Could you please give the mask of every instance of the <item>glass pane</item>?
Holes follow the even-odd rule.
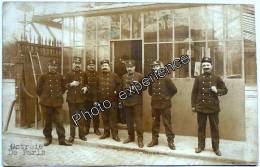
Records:
[[[163,63],[165,65],[172,62],[172,43],[166,43],[164,44],[160,44],[159,47],[159,61],[160,59]],[[172,76],[171,74],[173,73],[171,71],[170,76]]]
[[[195,42],[191,44],[191,77],[194,77],[200,75],[202,71],[201,70],[201,65],[200,63],[205,54],[205,42]]]
[[[98,58],[101,60],[107,59],[110,60],[110,53],[109,55],[110,51],[109,50],[109,46],[99,46],[98,49]]]
[[[146,75],[150,73],[151,71],[151,63],[156,60],[157,60],[157,46],[154,44],[145,44],[144,47],[144,58],[145,56],[144,63],[144,74]]]
[[[226,67],[227,77],[234,78],[241,78],[241,63],[242,59],[241,50],[241,41],[233,41],[231,42],[227,42],[226,53],[227,53],[226,62]]]
[[[130,27],[131,15],[124,14],[122,15],[121,16],[121,38],[124,39],[130,39]]]
[[[119,39],[120,37],[120,16],[118,15],[114,15],[112,16],[111,17],[111,39]]]
[[[144,14],[144,42],[156,42],[157,40],[157,21],[156,12],[148,12]]]
[[[87,31],[86,34],[86,41],[87,43],[90,42],[96,41],[96,31]]]
[[[109,29],[110,23],[109,25],[110,21],[110,17],[108,16],[101,16],[97,17],[97,22],[98,26],[97,24],[98,28],[97,26],[98,30],[105,29]]]
[[[64,63],[63,70],[63,74],[65,74],[69,72],[70,70],[71,72],[72,64],[72,48],[68,47],[65,47],[63,51],[63,65]]]
[[[87,31],[95,31],[96,29],[96,17],[87,17],[86,20],[86,27]]]
[[[170,41],[172,41],[172,15],[170,10],[164,10],[159,12],[159,38],[161,42]]]
[[[205,40],[206,34],[206,30],[208,19],[207,20],[207,15],[204,9],[206,8],[202,7],[193,7],[195,8],[190,8],[190,18],[191,38],[194,42],[195,41]]]
[[[189,43],[175,43],[175,58],[177,58],[181,56],[182,55],[182,51],[183,49],[184,53],[187,53],[187,51],[189,48]],[[185,65],[180,68],[175,70],[175,77],[178,78],[184,78],[189,77],[189,65],[187,64]]]
[[[227,13],[227,38],[230,39],[240,39],[241,37],[241,31],[240,14],[240,9],[239,5],[228,5],[227,7],[226,5]]]
[[[224,22],[223,24],[224,18],[223,10],[222,6],[209,6],[207,7],[208,19],[208,40],[222,40],[224,35]]]
[[[98,43],[101,45],[105,45],[109,44],[109,30],[105,29],[101,29],[103,30],[99,30],[98,33]]]
[[[132,16],[132,38],[140,38],[141,36],[141,15],[138,13],[134,13]]]
[[[175,31],[174,29],[175,36],[175,41],[189,41],[189,27],[188,18],[175,17],[174,20]]]
[[[210,42],[209,41],[208,46],[210,49],[210,56],[212,59],[213,69],[213,73],[217,75],[222,76],[224,75],[224,47],[222,42]]]

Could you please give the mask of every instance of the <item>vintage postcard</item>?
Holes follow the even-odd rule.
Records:
[[[128,165],[257,165],[259,155],[257,91],[256,27],[255,4],[242,4],[167,2],[115,2],[29,1],[4,1],[2,7],[2,166],[95,166]]]

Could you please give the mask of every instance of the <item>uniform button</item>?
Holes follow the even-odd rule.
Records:
[[[160,94],[159,92],[158,94]]]
[[[201,100],[204,102],[206,100]]]
[[[202,83],[204,84],[206,82],[203,81]]]
[[[204,87],[201,89],[206,89]]]

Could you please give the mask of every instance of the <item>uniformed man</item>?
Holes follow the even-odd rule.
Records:
[[[121,82],[120,79],[116,73],[111,72],[110,65],[108,60],[104,60],[102,61],[101,62],[101,71],[98,78],[98,99],[101,103],[106,100],[110,101],[112,107],[102,112],[101,111],[102,120],[103,118],[104,133],[100,138],[100,139],[104,139],[110,136],[110,129],[112,134],[112,138],[116,141],[120,141],[120,139],[118,136],[117,121],[117,117],[116,104],[118,103],[118,99],[117,92],[119,92],[121,86]]]
[[[152,147],[156,145],[158,145],[158,140],[160,128],[160,116],[162,116],[163,123],[164,125],[168,143],[169,148],[173,150],[175,149],[174,140],[175,134],[173,133],[171,119],[171,98],[177,93],[177,89],[174,84],[169,77],[165,76],[167,77],[157,79],[148,87],[148,91],[149,93],[152,97],[151,103],[152,109],[152,115],[153,119],[152,126],[152,140],[148,145],[148,147]],[[162,62],[158,61],[154,61],[152,64],[152,68],[156,73],[160,68],[164,67],[163,66]]]
[[[74,57],[73,60],[72,69],[73,67],[72,71],[67,74],[65,78],[66,78],[66,86],[68,90],[67,95],[67,100],[69,108],[70,118],[70,135],[69,142],[74,143],[76,125],[74,123],[72,119],[72,116],[76,113],[80,113],[80,111],[84,111],[85,110],[84,105],[86,99],[87,85],[87,81],[86,74],[81,69],[81,58],[79,57]],[[84,141],[88,140],[85,136],[84,125],[84,119],[80,119],[78,128],[79,134],[79,138]]]
[[[195,79],[193,87],[191,99],[192,111],[197,112],[198,132],[198,147],[194,152],[199,153],[203,151],[205,147],[205,139],[206,135],[205,128],[206,130],[207,116],[209,119],[211,132],[212,144],[213,151],[219,156],[221,156],[221,153],[219,149],[219,130],[218,125],[219,121],[218,114],[220,110],[218,96],[225,95],[228,91],[222,79],[218,76],[212,74],[212,60],[208,57],[204,57],[201,62],[202,64],[203,74],[200,75]]]
[[[124,109],[126,113],[126,120],[128,132],[128,137],[123,143],[135,142],[135,138],[134,123],[136,124],[137,139],[138,147],[142,148],[144,146],[143,141],[143,118],[142,105],[143,103],[142,94],[134,94],[132,95],[131,95],[127,98],[123,100],[122,101]],[[142,78],[143,80],[143,75],[137,72],[135,72],[135,64],[134,60],[130,60],[125,62],[126,69],[127,73],[122,76],[122,86],[124,90],[125,90],[131,86],[134,82],[138,82],[141,83]]]
[[[65,91],[65,83],[62,75],[58,73],[57,72],[57,66],[58,66],[55,60],[50,60],[48,64],[48,73],[41,75],[38,81],[37,88],[37,93],[40,98],[40,103],[45,116],[45,122],[44,126],[43,133],[45,137],[45,141],[44,146],[47,146],[51,144],[52,140],[52,123],[55,123],[56,128],[58,136],[58,140],[60,145],[64,145],[69,146],[70,144],[65,141],[65,131],[62,120],[63,120],[63,112],[62,108],[63,100],[63,95]]]
[[[85,103],[87,112],[88,110],[89,112],[94,105],[96,101],[97,103],[97,86],[98,74],[95,68],[95,61],[92,59],[88,62],[86,75],[87,77],[87,84],[89,89],[87,93],[87,98]],[[99,125],[100,121],[99,119],[99,115],[93,115],[91,119],[90,118],[87,118],[86,123],[86,136],[89,132],[91,120],[92,119],[93,119],[93,123],[94,133],[97,135],[101,135],[101,134],[99,130]]]

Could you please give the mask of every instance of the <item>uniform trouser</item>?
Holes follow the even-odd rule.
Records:
[[[77,127],[72,119],[72,117],[75,113],[79,113],[80,115],[80,111],[84,112],[84,104],[82,103],[68,103],[70,116],[70,136],[74,138],[75,138],[75,131],[76,127]],[[85,136],[84,125],[84,120],[82,117],[79,121],[78,126],[79,124],[78,128],[79,136],[80,138]]]
[[[102,120],[103,120],[104,132],[105,135],[109,135],[110,133],[110,129],[113,137],[114,137],[118,135],[117,124],[117,113],[114,106],[113,106],[109,109],[105,109],[105,110],[101,112]]]
[[[207,117],[209,118],[210,128],[211,131],[212,145],[213,150],[215,151],[219,149],[219,130],[218,125],[219,123],[218,112],[207,114],[199,112],[197,112],[198,131],[198,147],[203,148],[204,150],[205,146],[206,130]]]
[[[172,141],[174,139],[175,135],[173,132],[172,128],[171,119],[171,111],[169,107],[168,108],[162,109],[158,109],[152,108],[152,115],[153,119],[152,126],[152,137],[156,139],[159,137],[160,125],[160,117],[162,114],[162,118],[165,129],[165,131],[167,138],[168,141]]]
[[[100,120],[99,119],[99,114],[97,115],[92,115],[92,118],[89,117],[87,118],[85,124],[86,122],[86,131],[89,131],[91,122],[91,119],[93,119],[93,127],[94,129],[98,129],[99,127]],[[87,102],[86,105],[86,110],[90,112],[91,112],[91,108],[94,107],[93,102]]]
[[[138,104],[139,105],[131,106],[125,106],[126,118],[127,127],[128,131],[129,138],[134,139],[135,139],[134,124],[135,122],[136,126],[136,130],[138,138],[143,138],[143,120],[142,105]]]
[[[45,117],[45,122],[43,132],[44,136],[48,139],[52,139],[52,123],[55,123],[56,129],[58,136],[59,143],[60,142],[65,140],[65,130],[63,124],[63,111],[61,107],[52,107],[42,106],[42,109],[44,113]]]

